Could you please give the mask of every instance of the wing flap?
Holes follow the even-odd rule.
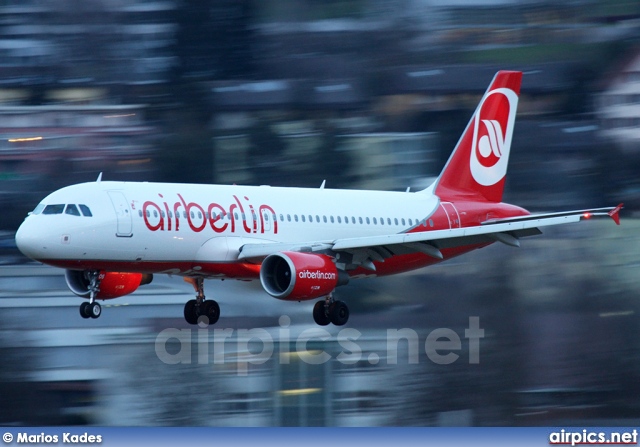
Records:
[[[337,251],[356,248],[402,244],[407,244],[415,242],[436,242],[437,247],[444,248],[466,244],[471,237],[487,235],[498,233],[512,233],[517,237],[540,234],[538,227],[578,222],[583,218],[579,215],[548,217],[519,221],[496,222],[489,225],[483,225],[471,227],[410,233],[357,238],[339,239],[333,243],[332,249]],[[452,240],[459,239],[452,244],[443,242],[450,239]],[[489,238],[478,238],[475,240],[482,241],[492,240]]]
[[[619,219],[618,212],[623,208],[621,204],[615,207],[531,215],[487,221],[478,226],[441,230],[339,239],[332,241],[285,243],[246,244],[241,248],[239,259],[259,259],[280,251],[324,252],[329,251],[338,252],[342,251],[347,252],[360,249],[368,249],[369,259],[382,260],[389,256],[387,252],[394,253],[407,250],[425,253],[437,258],[441,256],[440,249],[499,241],[508,245],[518,246],[518,238],[541,234],[540,227],[550,226],[577,222],[588,219],[608,216],[618,223]]]

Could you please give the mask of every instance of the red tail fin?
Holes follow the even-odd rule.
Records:
[[[485,93],[447,163],[435,184],[435,194],[444,200],[450,201],[464,199],[497,202],[501,202],[503,192],[522,76],[522,72],[508,71],[499,71],[496,75]]]

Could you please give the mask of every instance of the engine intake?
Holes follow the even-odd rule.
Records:
[[[100,272],[100,280],[99,291],[96,298],[101,300],[116,298],[130,294],[136,291],[139,286],[151,283],[153,275],[149,274],[117,272]],[[75,294],[81,297],[88,298],[90,294],[89,286],[90,282],[88,271],[65,270],[65,280],[70,290]]]
[[[260,272],[260,281],[265,291],[275,298],[296,301],[313,299],[327,295],[333,291],[337,286],[347,284],[349,277],[347,273],[337,268],[331,257],[326,255],[294,252],[283,252],[270,255],[263,261]]]

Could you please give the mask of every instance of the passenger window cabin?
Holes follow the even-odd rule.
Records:
[[[434,227],[433,219],[421,219],[390,217],[367,217],[345,216],[323,215],[321,220],[320,215],[315,215],[315,223],[342,224],[379,225],[401,225]],[[80,204],[52,204],[48,205],[40,204],[30,214],[64,214],[78,216],[93,217],[88,205]],[[227,218],[225,217],[245,220],[249,217],[244,213],[232,213],[210,211],[206,213],[205,218],[216,220]],[[302,214],[286,214],[286,221],[293,222],[314,223],[314,216]],[[164,211],[138,210],[138,214],[141,218],[146,214],[147,219],[152,215],[157,218],[159,216],[173,218],[174,213],[170,211],[166,215]],[[189,213],[183,210],[182,214],[185,219],[188,214],[193,218],[203,218],[203,213],[191,211]],[[271,213],[263,215],[264,220],[268,222],[272,218],[274,223],[278,221],[278,215]],[[281,222],[285,222],[285,214],[278,214]],[[252,211],[251,217],[256,220],[260,217]],[[180,212],[176,211],[175,217],[180,218]]]

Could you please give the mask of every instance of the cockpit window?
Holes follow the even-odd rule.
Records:
[[[65,214],[76,216],[80,216],[80,213],[77,207],[73,204],[68,204],[65,210]]]
[[[45,205],[41,203],[36,206],[37,207],[33,210],[32,214],[37,215],[41,213],[45,207]]]
[[[85,217],[92,217],[92,214],[88,206],[84,205],[85,204],[80,204],[79,207]]]
[[[46,206],[42,212],[42,214],[62,214],[65,208],[65,204],[53,204],[49,205],[46,205]]]

